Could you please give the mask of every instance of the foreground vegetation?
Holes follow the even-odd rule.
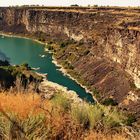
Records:
[[[43,99],[37,94],[28,93],[6,92],[1,92],[0,95],[0,139],[5,140],[13,139],[20,140],[37,140],[54,139],[81,140],[79,139],[94,140],[98,139],[103,140],[119,140],[117,139],[123,140],[127,139],[128,135],[124,131],[128,123],[128,117],[124,113],[120,112],[115,108],[110,106],[96,105],[85,103],[86,102],[78,103],[74,102],[66,96],[64,94],[58,93],[50,100]]]

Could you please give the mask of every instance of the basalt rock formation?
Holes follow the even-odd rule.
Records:
[[[43,37],[44,40],[49,41],[57,42],[71,40],[77,42],[58,49],[59,54],[56,54],[57,58],[60,63],[67,60],[73,68],[73,70],[79,75],[81,79],[87,83],[90,90],[94,90],[95,88],[99,91],[100,95],[97,99],[101,101],[108,98],[112,98],[118,103],[120,107],[124,107],[128,110],[133,111],[140,115],[140,93],[138,89],[140,88],[140,20],[140,9],[106,8],[63,8],[21,7],[13,8],[0,8],[0,30],[4,32],[9,32],[20,33],[26,35],[32,35],[38,37]]]

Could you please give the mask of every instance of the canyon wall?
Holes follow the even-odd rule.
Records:
[[[0,30],[4,32],[12,32],[16,33],[38,35],[38,33],[43,34],[46,40],[62,41],[71,39],[77,42],[81,42],[83,49],[88,51],[87,55],[82,55],[77,51],[82,49],[78,46],[74,48],[71,46],[64,49],[65,50],[63,56],[59,56],[58,61],[65,60],[70,58],[69,52],[75,53],[75,59],[70,61],[76,72],[86,81],[87,81],[91,89],[95,87],[103,93],[101,98],[108,97],[113,97],[120,102],[123,102],[126,98],[128,99],[131,94],[136,102],[139,98],[140,94],[138,91],[134,91],[133,86],[133,81],[137,88],[140,88],[140,24],[139,20],[140,18],[139,9],[114,9],[98,8],[94,9],[90,8],[82,8],[84,9],[76,8],[37,8],[0,8]]]

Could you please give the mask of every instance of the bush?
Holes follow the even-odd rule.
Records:
[[[50,45],[47,45],[48,50],[53,50],[53,46],[49,44]]]
[[[63,42],[60,44],[60,48],[63,48],[67,46],[67,44]]]
[[[48,128],[45,122],[46,122],[46,118],[44,114],[34,115],[29,116],[25,119],[20,119],[16,114],[10,113],[0,113],[0,135],[1,139],[15,139],[19,140],[24,139],[46,139],[48,138],[49,126]]]
[[[42,42],[45,42],[45,40],[46,39],[42,38],[37,39]]]
[[[73,105],[71,111],[71,115],[73,120],[77,122],[76,123],[83,125],[81,126],[87,127],[87,126],[89,122],[87,121],[89,121],[88,118],[88,113],[86,108],[83,108],[86,106]]]
[[[95,87],[93,90],[93,94],[96,98],[100,98],[100,96],[99,92]]]
[[[28,64],[29,63],[23,63],[21,66],[22,68],[27,70],[31,70],[31,69]]]
[[[127,120],[126,121],[126,125],[127,125],[131,126],[132,124],[132,123],[136,122],[136,119],[134,115],[130,114],[129,113]]]
[[[45,114],[40,114],[38,115],[30,116],[26,119],[25,120],[20,122],[22,128],[23,128],[25,135],[26,133],[26,138],[31,139],[47,139],[49,135],[49,130],[50,132],[49,128],[49,124],[47,127],[46,123],[46,119]]]
[[[66,96],[62,95],[62,93],[58,93],[53,97],[52,102],[54,107],[58,108],[64,112],[66,112],[70,110],[71,106],[71,102],[70,101]]]
[[[71,5],[71,7],[79,7],[79,5],[78,4],[75,4]]]
[[[88,111],[89,109],[88,113],[89,125],[90,129],[92,129],[96,127],[96,126],[100,121],[101,119],[102,121],[103,114],[104,114],[102,109],[101,109],[99,105],[90,105]]]
[[[85,43],[81,41],[80,41],[78,44],[78,46],[81,46]]]
[[[71,65],[69,65],[69,69],[73,69],[72,70],[75,68]]]
[[[97,105],[88,104],[80,105],[76,104],[78,105],[73,106],[71,110],[71,115],[73,120],[74,120],[79,124],[81,124],[85,127],[83,128],[88,128],[90,129],[97,128],[99,124],[100,125],[104,126],[104,128],[110,128],[114,127],[119,126],[122,124],[124,124],[124,121],[126,118],[122,113],[117,111],[117,110],[109,108],[111,107],[107,107],[100,105],[95,104]]]
[[[6,60],[2,61],[1,59],[0,61],[0,66],[9,66],[10,65],[8,61]]]
[[[72,69],[73,71],[74,67],[67,61],[64,62],[66,62],[65,65],[66,65],[68,69]]]
[[[103,122],[104,128],[108,128],[107,129],[119,126],[124,125],[124,121],[128,118],[124,115],[123,114],[123,113],[118,111],[118,110],[114,108],[115,109],[104,109],[104,113]]]
[[[130,82],[130,86],[132,89],[136,89],[137,88],[134,82]]]
[[[102,103],[103,105],[110,106],[108,105],[115,106],[119,104],[114,100],[112,98],[109,98],[105,99]]]
[[[99,7],[97,6],[99,5],[94,5],[95,8]]]

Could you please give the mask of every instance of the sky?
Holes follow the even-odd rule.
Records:
[[[102,5],[119,6],[140,6],[140,0],[0,0],[0,6],[6,6],[23,5],[37,5],[54,6],[69,6],[73,4],[77,4],[82,6],[93,5]]]

